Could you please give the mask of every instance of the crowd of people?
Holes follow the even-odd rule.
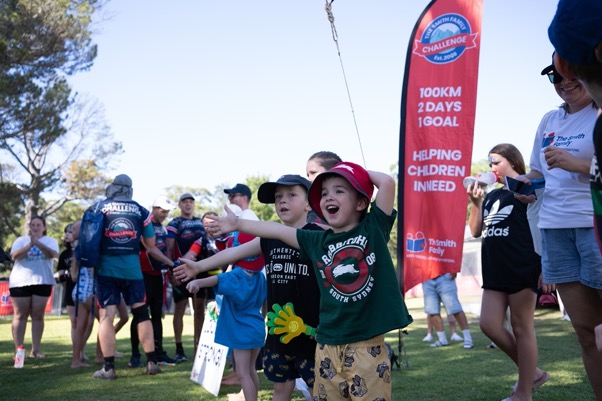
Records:
[[[24,343],[27,321],[31,319],[31,358],[45,358],[41,348],[44,325],[44,311],[56,279],[66,282],[65,303],[71,323],[72,354],[71,369],[91,366],[84,350],[96,318],[99,322],[96,360],[104,365],[92,374],[95,379],[115,380],[116,335],[132,314],[130,368],[145,367],[148,375],[160,374],[159,363],[174,364],[188,360],[183,342],[183,316],[191,298],[194,311],[194,339],[191,350],[196,354],[208,302],[220,298],[215,341],[232,349],[235,379],[246,401],[257,400],[259,385],[256,362],[262,348],[262,367],[266,377],[273,385],[273,400],[290,400],[299,378],[319,400],[359,398],[391,400],[391,365],[383,335],[392,330],[404,328],[412,322],[400,290],[387,244],[398,211],[394,210],[395,182],[389,175],[365,169],[330,152],[317,152],[306,163],[307,178],[292,173],[262,184],[256,193],[260,203],[273,204],[280,223],[261,221],[249,207],[253,192],[242,182],[224,191],[230,201],[222,215],[211,211],[200,218],[195,215],[195,195],[184,192],[176,204],[165,197],[157,197],[149,211],[132,199],[132,180],[125,174],[118,175],[106,189],[106,199],[93,206],[104,214],[99,266],[79,265],[76,259],[80,221],[65,226],[62,253],[56,240],[47,236],[45,218],[32,216],[27,234],[14,241],[10,255],[14,262],[9,285],[14,311],[12,330],[15,349]],[[561,0],[548,32],[555,50],[552,63],[542,70],[564,103],[544,116],[537,129],[528,168],[519,150],[511,144],[499,143],[488,152],[489,167],[501,185],[492,188],[473,180],[466,189],[469,206],[468,224],[473,237],[483,237],[481,254],[483,283],[480,330],[516,365],[518,379],[505,401],[532,401],[532,392],[553,378],[539,366],[534,317],[537,293],[559,292],[581,348],[584,368],[596,399],[602,400],[602,223],[602,180],[596,155],[602,152],[602,119],[599,107],[602,99],[602,6],[598,0]],[[422,282],[429,330],[425,339],[435,348],[449,345],[440,312],[443,303],[453,330],[451,340],[462,342],[466,350],[474,348],[468,321],[459,302],[454,274],[447,273]],[[164,349],[162,324],[165,293],[168,279],[173,289],[175,354],[172,359]],[[508,184],[509,179],[531,184],[543,182],[543,190],[517,194]],[[164,225],[168,216],[177,206],[180,214]],[[142,364],[140,344],[147,360]],[[54,260],[58,260],[57,273],[53,274]],[[455,330],[456,321],[462,331],[462,337]]]

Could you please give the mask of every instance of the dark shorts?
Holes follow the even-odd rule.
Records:
[[[32,285],[28,286],[11,288],[9,288],[10,296],[14,298],[23,297],[30,297],[34,295],[42,297],[49,297],[52,293],[53,285]]]
[[[123,296],[125,303],[129,306],[138,303],[142,303],[146,302],[146,296],[144,282],[142,279],[136,280],[121,279],[112,277],[108,277],[96,275],[96,293],[98,302],[101,308],[104,308],[110,305],[118,305],[121,301],[121,297]]]
[[[173,299],[175,303],[178,303],[189,298],[193,296],[186,288],[186,284],[182,284],[176,287],[172,287]],[[214,300],[215,296],[213,288],[201,288],[194,297],[210,300]]]
[[[75,306],[75,304],[74,300],[72,296],[73,289],[75,288],[76,284],[77,283],[73,282],[70,278],[65,282],[65,291],[64,298],[65,306]]]
[[[304,359],[289,355],[274,353],[269,349],[265,347],[263,359],[264,374],[269,381],[277,383],[281,383],[294,380],[300,377],[305,381],[309,388],[312,388],[315,380],[314,367],[314,359]]]

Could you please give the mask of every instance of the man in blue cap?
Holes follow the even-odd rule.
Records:
[[[229,189],[224,189],[224,193],[228,194],[228,198],[229,202],[238,206],[242,209],[242,214],[240,217],[244,219],[258,221],[259,219],[255,213],[249,208],[249,204],[252,196],[250,188],[246,185],[239,183],[237,183],[233,188]]]

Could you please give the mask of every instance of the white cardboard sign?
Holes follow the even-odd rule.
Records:
[[[213,319],[207,314],[205,318],[191,374],[190,379],[199,384],[212,394],[217,397],[218,395],[225,366],[228,352],[228,347],[218,344],[214,342],[215,330],[217,321]]]

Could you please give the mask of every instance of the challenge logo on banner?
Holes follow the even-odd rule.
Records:
[[[403,271],[403,288],[405,293],[424,281],[448,272],[457,273],[461,268],[463,240],[466,216],[467,198],[462,182],[464,177],[470,175],[475,116],[482,10],[482,0],[433,0],[426,8],[414,28],[408,49],[402,96],[399,161],[399,209],[404,212],[399,215],[398,225],[399,239],[406,242],[398,244],[399,271]]]

